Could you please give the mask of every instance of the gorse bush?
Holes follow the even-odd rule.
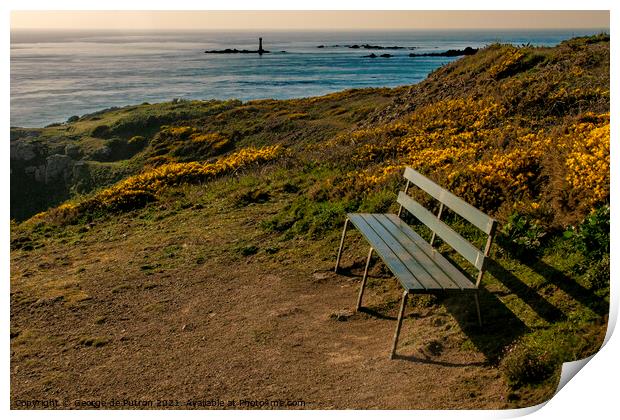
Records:
[[[94,213],[104,211],[125,211],[143,206],[147,203],[156,199],[159,192],[165,188],[176,186],[185,183],[198,183],[207,181],[219,176],[236,171],[254,164],[266,163],[275,159],[282,155],[284,149],[280,146],[270,146],[259,149],[247,148],[220,159],[213,163],[203,163],[195,162],[166,164],[126,179],[109,188],[103,190],[84,200],[74,204],[68,203],[49,212],[40,213],[34,216],[32,220],[64,221],[73,217],[87,213]]]
[[[565,227],[609,200],[609,92],[608,79],[603,67],[608,60],[608,44],[587,49],[584,40],[574,40],[554,49],[520,48],[498,45],[490,47],[480,55],[465,58],[440,69],[415,89],[416,95],[403,93],[394,107],[402,113],[396,119],[381,118],[325,143],[322,150],[334,160],[346,161],[349,173],[332,183],[337,187],[344,177],[360,191],[378,190],[387,187],[391,173],[402,172],[405,166],[411,166],[485,212],[499,216],[508,215],[515,205],[534,203],[549,209],[550,217],[540,222],[546,227]],[[437,89],[436,82],[444,86],[461,86],[447,93]],[[565,72],[556,70],[560,64],[568,68]],[[346,196],[346,188],[342,188],[341,196]]]
[[[185,142],[174,149],[171,153],[174,156],[196,158],[204,158],[218,154],[227,149],[231,145],[231,141],[226,137],[220,133],[192,133]]]
[[[151,142],[151,149],[147,151],[147,155],[154,156],[168,155],[174,158],[179,158],[180,160],[191,161],[199,160],[219,154],[229,149],[232,145],[231,139],[219,132],[205,132],[193,126],[169,126],[163,125]]]

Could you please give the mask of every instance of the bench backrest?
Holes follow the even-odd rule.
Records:
[[[431,246],[436,234],[475,267],[480,271],[476,285],[478,285],[482,277],[485,259],[488,255],[495,232],[497,224],[496,220],[477,209],[411,168],[407,167],[403,176],[408,180],[405,190],[398,193],[398,203],[411,214],[433,231]],[[481,250],[468,241],[441,220],[444,206],[449,208],[454,212],[486,234],[487,238],[485,249]],[[409,196],[407,193],[411,183],[421,189],[441,203],[439,211],[436,216]]]

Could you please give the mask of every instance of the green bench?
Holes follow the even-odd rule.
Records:
[[[478,293],[485,266],[485,259],[489,253],[497,225],[495,220],[422,175],[411,168],[406,168],[404,175],[407,181],[405,190],[400,192],[397,201],[400,205],[398,215],[386,214],[349,213],[346,218],[338,252],[335,271],[338,272],[346,234],[349,223],[353,224],[369,243],[370,247],[357,302],[357,311],[361,308],[370,260],[373,252],[377,254],[400,282],[404,289],[390,357],[394,358],[408,296],[411,293],[465,292],[474,295],[479,325],[482,325]],[[441,220],[442,214],[447,207],[487,235],[486,245],[483,251],[473,245]],[[475,283],[433,247],[437,235],[479,271]],[[441,203],[436,216],[408,195],[409,189],[413,184]],[[401,219],[403,209],[410,213],[433,232],[429,243]]]

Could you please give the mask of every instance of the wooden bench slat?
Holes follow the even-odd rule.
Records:
[[[413,215],[433,231],[468,261],[478,269],[482,268],[484,260],[484,254],[478,249],[425,208],[402,191],[398,194],[398,202]]]
[[[405,178],[445,205],[477,227],[488,235],[492,231],[495,220],[455,195],[451,193],[432,181],[411,168],[407,167],[404,174]]]
[[[413,231],[410,226],[400,220],[396,215],[390,214],[386,214],[383,222],[386,227],[391,233],[401,244],[424,268],[433,278],[441,284],[444,289],[455,289],[459,290],[470,289],[475,286],[472,281],[457,270],[453,270],[447,267],[452,267],[445,258],[438,251],[433,248],[422,238]],[[408,234],[410,230],[412,234]]]
[[[454,288],[456,286],[451,282],[446,282],[433,277],[422,263],[413,256],[411,250],[405,248],[393,234],[391,230],[387,229],[383,223],[387,224],[391,223],[387,219],[385,214],[366,214],[365,218],[378,235],[384,240],[389,247],[405,265],[415,278],[428,290],[438,290]],[[374,220],[371,223],[369,219]]]
[[[449,261],[418,234],[407,224],[397,216],[389,213],[388,218],[396,227],[423,251],[425,255],[435,263],[449,278],[458,283],[461,288],[465,290],[476,289],[476,285],[460,271]]]
[[[402,262],[396,256],[363,218],[360,214],[347,214],[348,218],[363,235],[392,272],[400,281],[404,288],[408,290],[425,290],[425,288],[410,272]]]

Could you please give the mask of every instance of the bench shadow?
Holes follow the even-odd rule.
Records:
[[[388,315],[382,312],[380,312],[372,308],[364,306],[362,306],[358,311],[358,312],[366,314],[374,318],[386,320],[391,320],[396,321],[397,319],[396,317]]]
[[[482,364],[497,364],[506,348],[524,334],[530,331],[529,327],[503,303],[500,298],[505,292],[491,292],[481,287],[479,294],[483,325],[480,327],[477,322],[474,294],[447,292],[438,293],[439,302],[451,313],[461,329],[476,349],[484,354],[486,361]],[[566,315],[518,277],[492,258],[487,258],[487,272],[514,295],[528,306],[542,319],[550,323],[566,320]],[[535,260],[524,264],[553,284],[600,315],[608,312],[604,301],[560,271],[539,260]],[[388,315],[388,311],[378,308],[364,306],[359,311],[377,319],[396,321],[396,317]],[[350,277],[361,277],[356,264],[339,268],[338,274]],[[398,355],[400,359],[415,362],[433,363],[451,366],[448,362],[442,362],[405,355]],[[407,310],[406,317],[412,317],[416,309],[411,307]],[[456,267],[461,268],[449,255],[444,254]],[[463,274],[470,275],[463,270]]]
[[[483,323],[482,327],[478,326],[474,296],[472,293],[439,292],[435,295],[438,299],[438,304],[445,306],[449,313],[453,316],[460,328],[471,342],[473,346],[485,356],[486,361],[460,364],[421,358],[411,355],[396,354],[396,358],[407,361],[441,365],[448,367],[483,366],[494,365],[498,363],[506,347],[530,330],[523,321],[507,308],[505,304],[493,293],[481,288],[479,292],[479,297]],[[396,322],[397,317],[387,314],[395,312],[393,310],[377,309],[372,306],[363,306],[358,311],[374,318]],[[405,318],[419,318],[418,309],[410,304],[405,312]]]
[[[337,274],[346,277],[351,278],[355,278],[361,281],[363,274],[365,263],[363,262],[355,262],[348,265],[341,265],[338,269]],[[382,279],[386,279],[391,278],[394,276],[390,274],[382,274],[372,273],[371,275],[369,271],[369,278]],[[322,270],[320,271],[325,271],[334,272],[333,268],[329,269]],[[371,269],[372,271],[373,264],[377,264],[375,259],[371,265]]]
[[[530,331],[529,327],[504,304],[496,294],[492,293],[481,287],[479,291],[479,297],[482,322],[482,326],[478,325],[474,295],[462,293],[457,296],[448,296],[442,303],[453,316],[461,329],[476,349],[484,355],[488,364],[497,364],[501,358],[507,346],[526,333]]]
[[[561,321],[566,319],[566,315],[559,309],[544,298],[534,289],[529,286],[508,270],[492,259],[488,257],[487,262],[487,273],[491,275],[531,308],[539,317],[550,323]]]
[[[416,363],[435,365],[439,366],[448,367],[464,367],[477,366],[481,367],[484,366],[488,366],[489,362],[479,362],[461,363],[457,363],[421,358],[414,356],[405,355],[399,354],[394,355],[394,360],[403,360]]]
[[[342,266],[338,267],[338,271],[335,273],[341,276],[354,278],[355,277],[360,277],[361,279],[361,274],[358,273],[360,267],[355,264],[351,264],[353,265],[346,266]],[[362,271],[364,269],[363,265],[362,267]],[[333,268],[331,271],[333,272]]]
[[[608,314],[609,310],[609,305],[604,299],[596,295],[593,291],[586,288],[581,285],[569,276],[552,266],[539,259],[533,259],[529,261],[520,261],[526,266],[538,274],[551,284],[557,287],[573,299],[591,310],[599,316],[604,316]]]

